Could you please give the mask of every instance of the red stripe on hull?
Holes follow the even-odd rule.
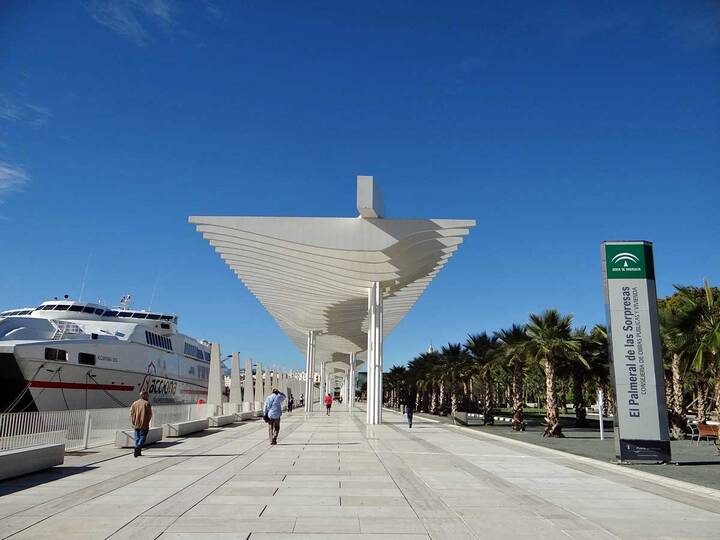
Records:
[[[37,381],[28,381],[31,388],[53,388],[68,389],[91,390],[105,390],[128,391],[132,391],[135,387],[128,385],[102,384],[70,383],[66,382]]]
[[[207,394],[207,390],[197,390],[185,389],[180,391],[180,393],[185,394],[193,394],[202,395]]]

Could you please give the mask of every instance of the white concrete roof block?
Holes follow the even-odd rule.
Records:
[[[360,216],[364,218],[384,218],[384,205],[378,188],[372,176],[357,176],[357,208]]]

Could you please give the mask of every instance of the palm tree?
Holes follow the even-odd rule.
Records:
[[[433,371],[435,367],[439,362],[437,353],[422,353],[409,362],[408,365],[406,378],[409,386],[413,388],[416,393],[415,400],[417,410],[426,410],[429,403],[429,412],[434,413],[436,408],[437,391],[436,393],[437,381]]]
[[[587,406],[584,391],[589,374],[593,343],[590,336],[587,332],[585,327],[580,327],[573,330],[572,335],[578,341],[580,350],[577,356],[573,355],[563,359],[562,363],[569,374],[571,382],[576,427],[586,427],[587,423]]]
[[[461,385],[465,385],[469,366],[468,356],[460,343],[450,343],[442,347],[440,354],[441,362],[439,367],[441,371],[441,379],[450,394],[450,398],[451,414],[454,418],[458,409],[458,391]]]
[[[572,335],[572,315],[561,315],[556,309],[549,309],[539,315],[531,313],[527,324],[528,350],[534,359],[543,365],[545,373],[546,401],[546,427],[544,431],[544,436],[557,437],[563,437],[559,419],[559,413],[557,397],[557,391],[556,370],[559,362],[563,359],[575,358],[584,361],[580,355],[580,344],[578,338]]]
[[[668,412],[670,423],[670,434],[673,439],[684,439],[687,424],[683,383],[687,371],[690,367],[688,349],[690,335],[679,329],[684,320],[682,301],[680,295],[676,294],[670,297],[658,301],[660,333],[664,358],[669,374],[669,385],[666,389]]]
[[[384,386],[386,387],[389,394],[389,405],[392,407],[400,407],[400,397],[405,395],[406,391],[406,368],[401,366],[393,366],[388,373],[384,374]]]
[[[483,390],[483,408],[484,416],[483,425],[494,425],[493,405],[494,407],[493,392],[494,379],[493,374],[493,364],[497,347],[497,338],[488,336],[487,332],[483,332],[479,334],[470,334],[467,339],[463,347],[472,363],[469,367],[471,372],[470,375],[475,376],[482,386]]]
[[[714,387],[716,406],[720,392],[720,290],[711,287],[706,279],[703,288],[689,287],[675,287],[682,306],[682,319],[678,325],[678,329],[684,332],[688,337],[684,347],[692,361],[692,369],[697,375],[696,385],[698,397],[698,421],[704,421],[707,416],[707,407],[710,390],[710,381]]]
[[[512,426],[514,431],[525,431],[525,425],[523,411],[523,379],[525,364],[525,358],[528,340],[525,326],[514,324],[508,329],[503,329],[495,333],[495,337],[500,345],[500,353],[511,369],[512,420]]]

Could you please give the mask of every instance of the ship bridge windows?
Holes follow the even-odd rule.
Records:
[[[78,362],[79,364],[88,365],[95,365],[96,361],[96,355],[92,354],[80,352],[78,354]]]
[[[84,306],[82,310],[83,313],[87,313],[94,314],[96,310],[94,307],[90,306]]]
[[[56,361],[67,361],[68,354],[66,350],[55,348],[45,348],[44,355],[45,360]]]
[[[62,311],[67,311],[70,306],[66,304],[65,305],[62,304],[54,306],[53,310]]]
[[[206,355],[207,353],[195,345],[191,343],[186,342],[185,345],[184,352],[186,356],[189,356],[198,360],[206,360]]]
[[[69,305],[68,311],[75,312],[82,312],[84,306],[80,305],[71,305],[70,307]]]
[[[106,317],[132,318],[137,319],[142,319],[157,320],[175,322],[177,321],[176,317],[172,315],[165,315],[154,313],[128,311],[106,310],[96,310],[96,314],[102,314]]]
[[[173,350],[172,346],[172,342],[170,338],[149,331],[145,331],[146,341],[149,345],[162,348],[171,351]]]

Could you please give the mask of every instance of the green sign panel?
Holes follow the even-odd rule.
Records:
[[[654,280],[654,267],[651,246],[643,243],[631,244],[633,243],[625,243],[621,244],[605,244],[605,251],[607,274],[607,279],[650,279]]]

